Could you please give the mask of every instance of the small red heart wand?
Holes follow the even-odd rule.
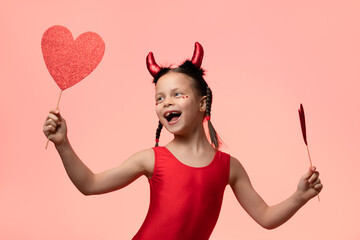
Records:
[[[303,138],[307,148],[308,157],[309,157],[310,164],[311,168],[313,166],[312,163],[311,158],[307,141],[306,128],[305,120],[305,116],[304,109],[302,104],[300,104],[300,109],[298,110],[299,114],[300,121],[301,127]],[[319,202],[320,200],[319,195],[317,195],[318,197]]]

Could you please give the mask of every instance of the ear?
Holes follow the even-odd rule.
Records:
[[[200,99],[200,112],[205,112],[206,110],[206,98],[208,97],[204,96]]]

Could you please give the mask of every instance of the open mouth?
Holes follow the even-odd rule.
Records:
[[[167,112],[164,114],[164,118],[170,123],[173,123],[177,121],[181,115],[181,112],[177,111],[169,111],[171,112]]]

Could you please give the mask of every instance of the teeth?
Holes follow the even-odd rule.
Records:
[[[177,112],[168,112],[163,116],[168,117],[172,114],[177,114]]]

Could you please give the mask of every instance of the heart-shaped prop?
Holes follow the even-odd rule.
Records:
[[[55,25],[46,30],[42,37],[41,46],[44,59],[47,68],[50,74],[62,91],[74,85],[82,80],[87,76],[95,69],[102,59],[105,51],[105,43],[99,35],[93,32],[87,32],[82,34],[74,40],[71,32],[66,27]]]
[[[300,107],[298,111],[299,115],[300,122],[301,126],[302,133],[304,142],[305,142],[307,149],[308,156],[309,158],[311,168],[313,166],[312,162],[308,145],[306,130],[305,114],[304,109],[302,104],[300,104]],[[319,201],[320,201],[320,198],[318,194],[317,196]]]
[[[87,32],[82,34],[74,40],[72,34],[66,27],[55,25],[46,30],[42,37],[41,46],[44,59],[47,68],[50,74],[61,90],[56,109],[59,107],[62,91],[74,85],[82,80],[87,76],[95,69],[102,59],[105,51],[105,43],[99,35],[93,32]],[[49,142],[49,138],[48,140],[45,148],[47,148]]]

